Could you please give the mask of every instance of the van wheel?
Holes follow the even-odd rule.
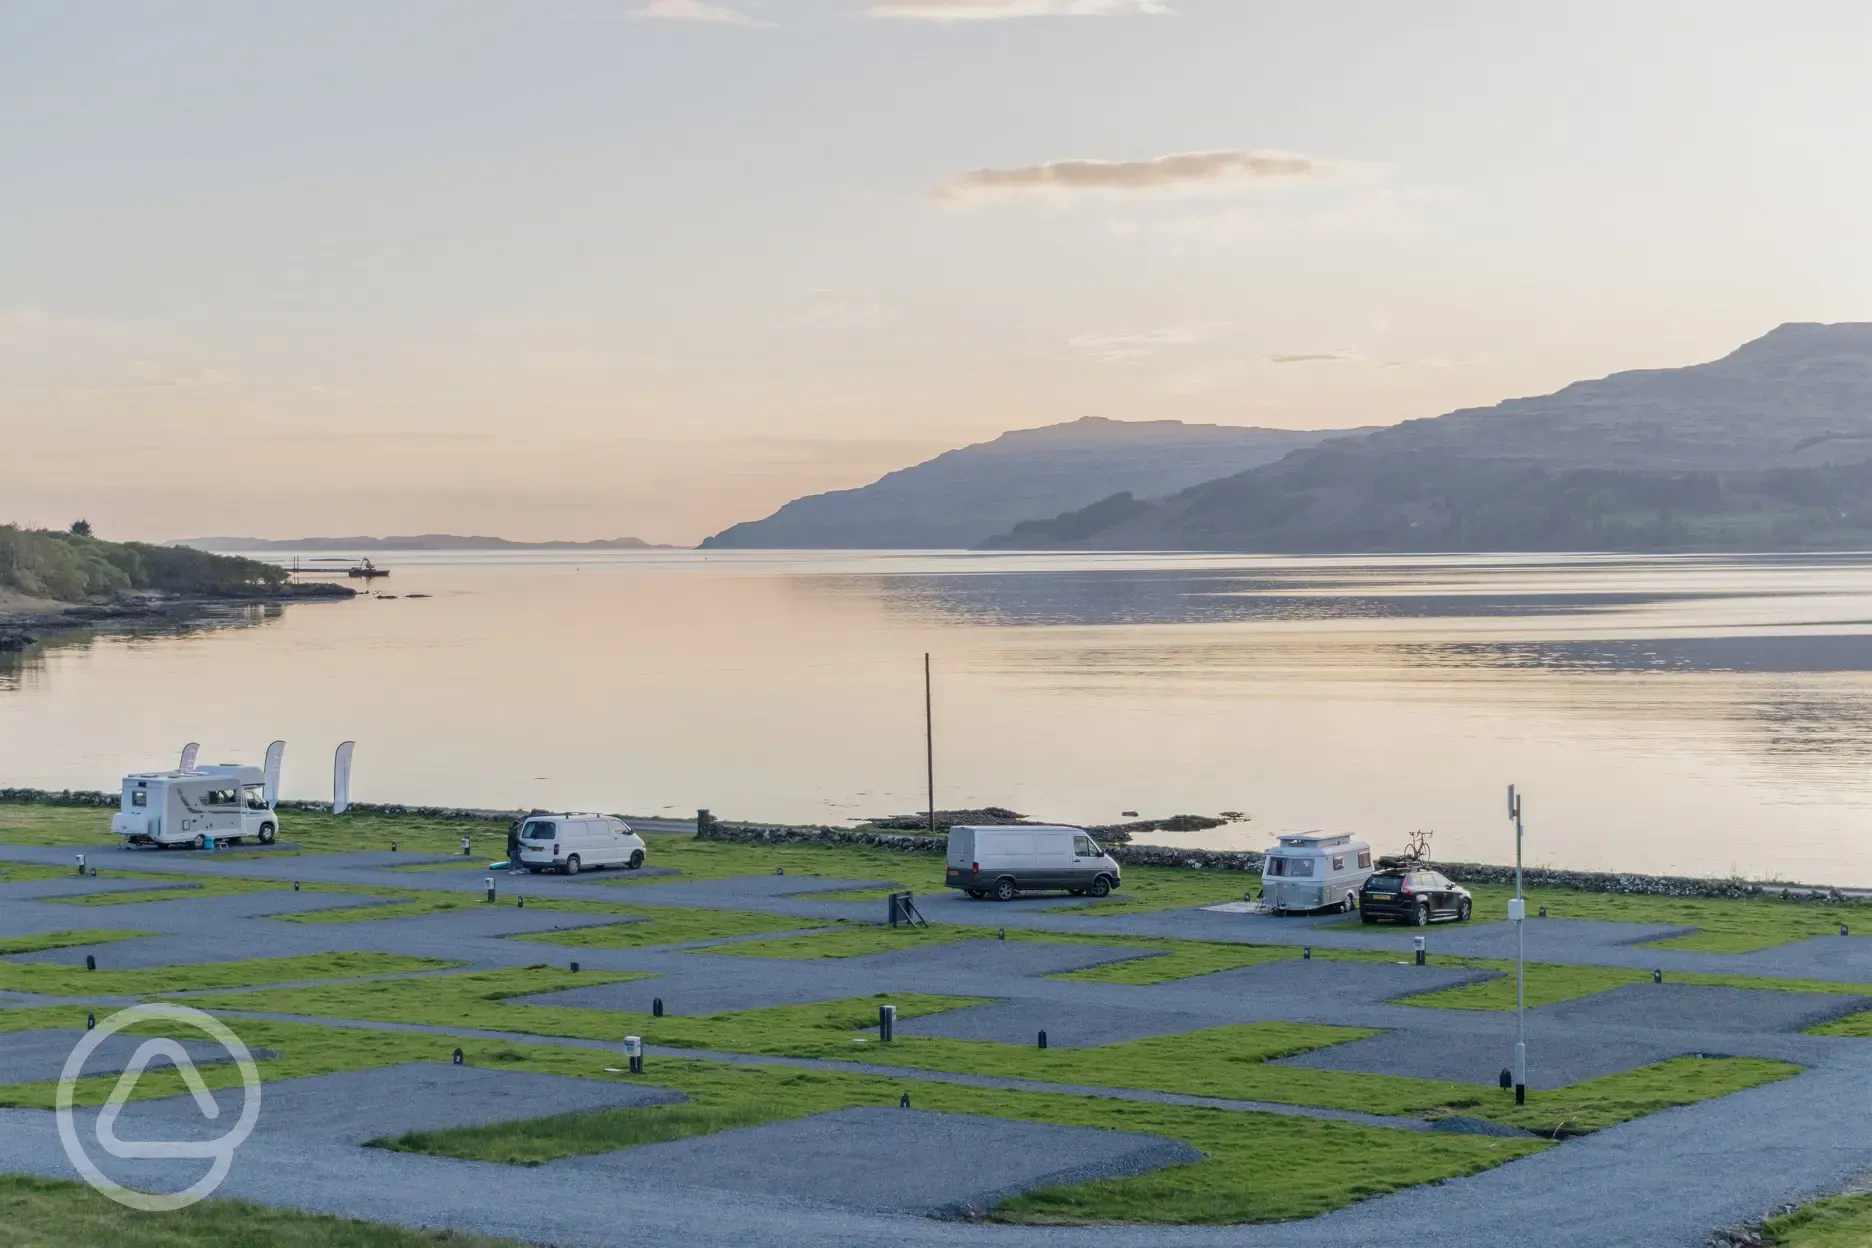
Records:
[[[628,869],[633,870],[641,868],[644,862],[645,856],[643,850],[636,850],[632,852],[627,865]]]
[[[970,888],[965,890],[967,895],[972,898],[978,900],[985,898],[987,894],[986,890]]]
[[[580,873],[581,867],[581,862],[579,856],[573,855],[566,860],[564,867],[565,874],[569,876],[574,876]]]
[[[1106,897],[1111,892],[1111,882],[1108,876],[1100,875],[1093,882],[1089,890],[1090,894],[1096,898]]]
[[[1010,877],[1003,877],[996,882],[994,889],[994,896],[999,901],[1005,902],[1013,900],[1017,893],[1015,881]]]
[[[273,824],[263,824],[259,830],[259,842],[264,845],[270,845],[275,842],[276,830]]]
[[[194,849],[199,850],[205,849],[206,843],[204,835],[198,833],[192,839],[191,844]]]

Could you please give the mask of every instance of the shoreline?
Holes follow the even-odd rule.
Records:
[[[66,603],[51,599],[18,598],[10,609],[0,610],[0,655],[22,653],[34,646],[65,636],[93,631],[129,631],[149,627],[185,628],[208,623],[235,607],[279,605],[305,601],[349,601],[358,595],[349,585],[316,582],[236,594],[187,594],[157,591],[124,594],[100,601]]]
[[[1774,900],[1831,904],[1872,903],[1872,888],[1714,877],[1673,876],[1526,866],[1521,873],[1526,886],[1599,893],[1741,900]],[[711,819],[704,828],[692,820],[671,820],[645,816],[633,822],[697,827],[694,835],[701,840],[833,848],[846,846],[884,849],[916,855],[945,853],[946,837],[861,827],[850,829]],[[1257,851],[1203,850],[1135,844],[1114,844],[1104,847],[1123,866],[1259,873],[1264,855]],[[542,811],[481,809],[408,804],[353,802],[349,811],[364,815],[487,823],[500,823]],[[93,790],[49,790],[26,787],[0,787],[0,804],[117,808],[121,795]],[[1512,866],[1432,860],[1428,864],[1458,883],[1512,884],[1515,870]],[[281,811],[330,812],[330,802],[282,799],[275,807]]]

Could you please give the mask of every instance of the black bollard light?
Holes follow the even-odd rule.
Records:
[[[904,1093],[900,1098],[899,1106],[903,1109],[907,1109],[911,1108],[911,1101],[908,1093]]]
[[[662,998],[658,997],[653,999],[653,1006],[652,1011],[653,1017],[663,1017],[664,1013],[664,1004]]]
[[[1653,975],[1653,980],[1654,984],[1660,984],[1663,982],[1663,978],[1661,969],[1655,969]]]
[[[94,955],[87,954],[85,960],[85,966],[87,971],[96,971],[96,961]]]
[[[896,1016],[896,1007],[887,1004],[879,1006],[879,1025],[881,1042],[888,1043],[892,1042],[894,1037],[894,1024]]]
[[[75,855],[77,875],[82,876],[86,874],[85,856],[82,852]]]
[[[394,840],[392,840],[390,848],[390,852],[394,853],[398,852],[398,843]]]
[[[578,973],[580,968],[579,962],[575,961],[571,961],[569,964],[570,973]]]
[[[87,1013],[86,1030],[89,1031],[94,1030],[96,1025],[95,1013]]]
[[[490,903],[494,902],[496,898],[496,892],[495,881],[492,876],[487,876],[484,881],[486,901]]]
[[[626,1036],[624,1042],[629,1061],[628,1065],[630,1074],[643,1074],[643,1055],[641,1038],[636,1036]]]
[[[300,882],[294,880],[293,885],[293,892],[300,892]]]
[[[464,1051],[458,1047],[453,1050],[452,1061],[453,1065],[460,1066],[464,1064],[465,1057]]]
[[[471,841],[469,836],[465,835],[461,839],[461,852],[463,856],[471,856]]]
[[[785,872],[783,867],[776,867],[774,873],[777,876],[784,876]]]
[[[1311,947],[1309,946],[1303,948],[1303,960],[1310,960],[1312,955]]]
[[[523,895],[516,898],[516,908],[524,909],[525,904],[525,899]]]
[[[1515,1084],[1515,1095],[1516,1105],[1525,1105],[1526,1097],[1526,1086],[1521,1084]]]
[[[1419,966],[1427,966],[1427,939],[1422,936],[1418,936],[1414,938],[1415,944],[1415,964]]]
[[[1043,1050],[1048,1047],[1048,1039],[1046,1030],[1042,1030],[1038,1032],[1037,1043],[1037,1047]]]
[[[1538,917],[1543,918],[1547,918],[1547,910],[1545,906],[1541,906],[1538,911]]]
[[[1507,1090],[1513,1087],[1513,1076],[1511,1070],[1507,1068],[1503,1068],[1498,1078],[1499,1085],[1502,1090]]]
[[[1849,935],[1848,925],[1842,922],[1839,926],[1839,935],[1843,937]]]
[[[1005,928],[1000,928],[998,931],[998,940],[1005,941],[1006,937]]]

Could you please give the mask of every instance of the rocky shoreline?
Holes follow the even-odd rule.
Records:
[[[249,593],[202,595],[163,593],[126,594],[104,601],[77,603],[57,609],[0,613],[0,654],[15,653],[62,635],[99,630],[166,628],[184,628],[209,622],[233,608],[303,601],[349,600],[357,595],[350,586],[321,582],[255,590]]]

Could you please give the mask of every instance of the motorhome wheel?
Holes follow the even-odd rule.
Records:
[[[198,833],[193,838],[191,843],[193,848],[197,850],[201,850],[205,848],[206,842],[204,835]]]
[[[273,824],[263,824],[259,830],[259,839],[262,844],[270,845],[274,843],[276,834],[276,830]]]

